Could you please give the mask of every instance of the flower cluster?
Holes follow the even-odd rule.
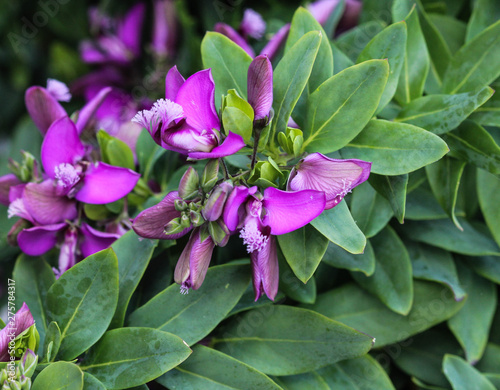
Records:
[[[44,137],[40,151],[41,166],[31,154],[23,153],[23,163],[11,162],[12,173],[0,178],[0,202],[8,207],[8,217],[20,217],[9,233],[9,239],[12,244],[18,244],[21,250],[32,257],[42,255],[56,245],[60,247],[57,274],[63,273],[80,259],[107,247],[123,233],[122,222],[128,223],[126,209],[123,216],[96,221],[96,225],[103,226],[105,231],[97,229],[87,222],[85,216],[85,204],[102,205],[114,202],[124,197],[133,190],[139,179],[139,174],[130,169],[111,165],[102,161],[98,149],[92,141],[83,142],[81,138],[84,130],[88,129],[89,122],[110,91],[110,88],[104,88],[76,114],[71,119],[58,101],[68,101],[71,97],[67,87],[62,83],[55,80],[49,80],[47,87],[33,86],[26,91],[25,100],[28,112]]]
[[[271,62],[267,56],[259,55],[251,63],[248,70],[247,101],[232,90],[224,97],[219,116],[215,108],[215,86],[210,69],[200,71],[185,80],[175,66],[166,75],[166,97],[156,102],[150,110],[143,110],[134,117],[134,121],[146,128],[155,142],[163,148],[186,155],[191,160],[209,159],[200,177],[194,167],[189,167],[181,179],[178,190],[168,193],[160,203],[141,212],[132,220],[132,227],[137,234],[145,238],[176,239],[190,233],[190,238],[177,263],[174,276],[183,293],[201,287],[215,246],[225,246],[232,235],[238,234],[250,255],[256,301],[264,292],[271,300],[277,295],[279,280],[276,236],[289,233],[306,225],[327,209],[334,207],[356,186],[368,179],[371,163],[359,160],[339,160],[317,153],[296,155],[285,145],[292,135],[279,137],[282,147],[266,147],[265,135],[272,121],[273,75]],[[236,153],[248,156],[248,169],[231,173],[223,159]],[[243,109],[252,117],[249,132],[234,124],[233,116]],[[291,129],[298,142],[300,129]],[[267,154],[268,162],[262,159]]]

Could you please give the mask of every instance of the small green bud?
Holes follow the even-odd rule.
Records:
[[[193,226],[197,227],[202,225],[205,221],[200,212],[191,210],[189,214],[190,220]]]
[[[169,222],[165,225],[164,230],[165,234],[168,235],[176,234],[182,232],[185,228],[185,227],[181,225],[181,218],[175,218]]]
[[[201,182],[202,189],[206,193],[210,191],[218,180],[219,166],[219,159],[210,159],[206,165],[203,172]]]
[[[182,177],[180,182],[178,190],[179,196],[185,200],[191,200],[196,198],[199,194],[199,178],[198,174],[194,168],[191,165],[186,171]]]
[[[221,221],[212,221],[208,223],[208,228],[210,235],[215,243],[219,246],[225,246],[229,239],[230,233],[226,225]]]
[[[176,210],[180,212],[186,210],[188,207],[188,205],[184,200],[180,199],[176,199],[174,202],[174,206]]]

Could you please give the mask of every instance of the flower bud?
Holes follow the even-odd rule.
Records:
[[[170,221],[165,225],[164,229],[164,233],[167,235],[176,234],[182,232],[185,228],[181,223],[181,218],[175,218]]]
[[[174,202],[174,206],[176,210],[180,212],[185,210],[188,208],[188,204],[182,199],[176,199]]]
[[[231,181],[225,181],[215,188],[212,193],[208,199],[202,212],[204,217],[208,221],[214,221],[218,219],[221,215],[223,211],[226,200],[233,188],[233,185]]]
[[[213,187],[218,180],[219,166],[219,159],[210,159],[206,165],[203,172],[201,181],[201,185],[204,192],[208,193]]]
[[[222,221],[211,221],[208,225],[208,229],[211,237],[215,244],[222,247],[226,245],[229,239],[230,235],[229,229],[227,227]]]
[[[199,193],[199,178],[198,174],[194,168],[190,166],[183,175],[179,184],[179,188],[178,190],[179,196],[185,200],[191,200],[197,197]]]
[[[254,121],[259,123],[261,128],[265,127],[272,105],[273,99],[273,72],[271,63],[266,55],[258,55],[251,63],[248,70],[248,79],[247,83],[248,97],[248,101],[254,110]]]
[[[27,377],[31,377],[35,371],[36,365],[37,367],[38,357],[31,349],[27,349],[22,359],[22,364],[21,368],[22,374],[23,375]]]
[[[189,213],[189,217],[192,225],[195,227],[201,226],[205,221],[200,213],[196,211],[191,210]]]

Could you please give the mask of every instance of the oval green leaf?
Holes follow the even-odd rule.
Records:
[[[495,386],[477,370],[461,358],[457,356],[447,354],[443,361],[443,370],[445,375],[451,384],[454,390],[495,390]]]
[[[36,378],[30,390],[82,390],[84,382],[84,375],[80,368],[76,364],[67,362],[57,362],[50,364],[45,368],[44,368]]]
[[[112,249],[106,249],[88,257],[67,271],[52,285],[47,295],[47,309],[50,320],[58,322],[61,332],[61,343],[58,355],[60,359],[70,360],[75,358],[95,343],[107,329],[114,314],[118,298],[118,264],[116,256]]]
[[[185,342],[175,335],[155,329],[145,328],[121,328],[106,332],[96,345],[90,350],[81,365],[81,369],[93,375],[109,389],[124,389],[144,384],[158,377],[179,364],[189,356],[191,351]]]

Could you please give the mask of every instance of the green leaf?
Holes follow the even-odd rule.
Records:
[[[399,222],[402,224],[404,220],[406,203],[406,196],[408,180],[408,174],[393,176],[384,176],[373,174],[369,177],[369,182],[377,192],[381,194],[384,198],[388,200],[395,215]]]
[[[273,99],[274,117],[271,129],[271,143],[276,133],[286,131],[288,121],[293,110],[299,98],[307,83],[313,67],[322,39],[320,31],[311,31],[306,34],[295,43],[285,54],[276,67],[273,73]]]
[[[216,348],[244,362],[265,373],[273,375],[293,375],[320,368],[338,361],[364,355],[371,348],[372,338],[338,322],[330,320],[319,314],[312,311],[290,306],[274,305],[248,311],[227,325],[223,334],[212,341]]]
[[[404,21],[390,25],[374,37],[365,47],[357,59],[357,64],[372,59],[387,59],[389,63],[389,73],[386,85],[381,97],[376,111],[378,112],[388,104],[395,94],[403,63],[405,59],[406,44],[407,38],[407,30],[405,22]]]
[[[58,353],[60,347],[61,341],[61,332],[57,322],[52,321],[49,325],[47,329],[46,337],[43,351],[44,360],[48,362],[54,361]]]
[[[382,31],[386,24],[380,21],[376,21],[372,20],[365,23],[360,24],[344,33],[338,37],[335,43],[337,47],[351,59],[351,61],[355,62],[362,50],[372,38]]]
[[[495,285],[474,273],[471,269],[459,262],[458,261],[457,266],[459,273],[460,282],[467,293],[467,300],[461,310],[454,316],[448,320],[448,326],[464,349],[467,361],[474,365],[481,358],[487,343],[491,325],[497,304],[497,291]]]
[[[364,253],[360,254],[352,254],[346,251],[337,245],[332,243],[330,243],[323,258],[323,262],[333,267],[362,272],[367,276],[372,275],[375,270],[375,256],[372,245],[367,241]]]
[[[87,372],[85,372],[84,375],[84,389],[87,390],[106,390],[106,387],[96,378]]]
[[[250,272],[247,265],[235,264],[228,264],[209,268],[202,286],[197,290],[191,291],[186,295],[180,294],[179,285],[173,284],[157,295],[147,303],[136,310],[129,317],[129,326],[138,326],[149,327],[170,332],[177,335],[191,345],[197,342],[210,333],[226,316],[237,303],[249,284]],[[198,320],[203,317],[203,321]]]
[[[327,248],[329,240],[321,234],[318,234],[316,229],[309,225],[305,226],[289,233],[277,236],[278,241],[285,258],[298,279],[305,283],[311,278],[320,262]]]
[[[443,92],[451,94],[461,92],[473,91],[488,85],[500,76],[500,51],[497,49],[500,42],[500,21],[498,21],[483,31],[459,50],[453,57],[446,72],[443,82]]]
[[[234,133],[242,136],[246,144],[249,144],[252,136],[253,122],[253,111],[250,118],[245,112],[240,109],[236,107],[225,107],[222,114],[222,120],[225,130],[230,131]]]
[[[400,175],[413,171],[438,160],[448,152],[448,147],[441,138],[423,129],[412,125],[381,120],[371,120],[361,133],[342,150],[341,154],[343,158],[355,158],[372,162],[371,172],[384,175]]]
[[[40,338],[40,347],[43,347],[44,343],[45,335],[48,329],[49,320],[48,319],[48,310],[45,302],[49,289],[55,281],[54,272],[43,258],[34,258],[21,254],[17,260],[13,272],[13,278],[16,282],[16,300],[18,305],[17,310],[21,307],[22,303],[26,302],[36,323]]]
[[[351,201],[351,210],[352,216],[366,237],[371,237],[377,234],[380,230],[384,228],[393,215],[393,210],[388,200],[387,200],[377,192],[373,188],[369,183],[362,183],[361,185],[354,189]]]
[[[179,364],[189,356],[191,351],[185,342],[177,336],[160,330],[145,328],[121,328],[108,331],[90,351],[81,364],[81,369],[91,374],[104,384],[107,389],[123,389],[144,384],[156,378]]]
[[[478,35],[488,27],[500,19],[500,2],[493,0],[477,0],[472,4],[473,8],[471,16],[467,25],[466,42],[468,42]]]
[[[466,296],[466,292],[462,287],[458,278],[457,272],[452,255],[448,252],[438,248],[412,242],[407,242],[406,246],[408,250],[412,264],[413,274],[414,278],[442,283],[452,290],[456,301],[461,301]]]
[[[474,227],[463,219],[458,219],[463,228],[463,232],[456,228],[452,221],[448,219],[443,220],[425,221],[414,222],[409,220],[405,224],[405,235],[416,241],[423,242],[452,252],[474,256],[486,256],[491,255],[496,256],[500,256],[500,249],[490,237]]]
[[[327,80],[315,91],[310,96],[307,103],[307,112],[304,130],[304,137],[303,150],[325,153],[330,153],[341,148],[358,135],[372,117],[378,105],[386,84],[389,71],[388,62],[384,60],[370,60],[346,69]]]
[[[477,91],[461,93],[454,95],[431,95],[422,97],[415,100],[410,103],[401,111],[395,121],[409,123],[423,128],[435,134],[442,134],[454,129],[461,123],[477,108],[487,101],[492,95],[494,91],[488,86]]]
[[[482,372],[486,372],[500,374],[500,346],[492,343],[488,343],[486,347],[483,355],[481,359],[475,366],[479,370]]]
[[[193,352],[189,359],[174,369],[156,379],[155,381],[168,388],[175,389],[187,389],[185,388],[210,390],[239,389],[279,390],[281,388],[277,385],[267,376],[250,366],[214,349],[208,348],[202,345],[197,345],[193,348]]]
[[[447,215],[441,207],[433,195],[430,190],[428,190],[420,187],[407,194],[406,203],[406,220],[431,220],[447,218]]]
[[[284,384],[286,390],[301,390],[305,389],[326,390],[334,389],[351,390],[368,390],[372,389],[383,390],[393,390],[395,389],[385,371],[376,360],[368,354],[358,358],[345,360],[312,372],[298,375],[284,377],[280,377],[278,381]]]
[[[451,57],[451,53],[444,39],[439,31],[430,19],[424,9],[421,3],[417,0],[417,8],[422,31],[425,38],[431,61],[430,66],[430,71],[428,76],[433,82],[432,93],[437,93],[441,89],[443,77],[450,61]]]
[[[146,129],[143,129],[139,136],[137,140],[136,147],[136,153],[139,166],[140,172],[143,176],[143,178],[147,180],[152,169],[155,163],[166,151],[166,150],[157,145],[150,134]]]
[[[84,375],[80,368],[75,363],[64,362],[60,362],[52,363],[42,370],[35,380],[31,388],[33,390],[83,390]]]
[[[494,174],[500,175],[500,148],[488,132],[482,127],[471,121],[465,121],[456,130],[446,134],[444,138],[451,150],[451,154],[467,162],[469,162],[480,168],[484,169]]]
[[[480,107],[475,110],[468,118],[479,124],[485,126],[491,126],[500,127],[500,93],[495,93],[489,100]]]
[[[228,90],[235,89],[240,96],[245,98],[247,95],[247,72],[252,59],[243,49],[224,35],[214,32],[207,32],[201,43],[201,53],[204,68],[211,68],[212,75],[215,83],[215,101],[217,108],[220,104],[220,97],[226,94]]]
[[[336,74],[344,70],[349,67],[354,65],[354,62],[350,59],[332,42],[331,41],[331,45],[334,61],[334,72],[332,73]]]
[[[447,354],[443,361],[443,370],[454,390],[469,390],[473,389],[478,390],[495,390],[495,388],[491,382],[487,379],[478,371],[460,357]]]
[[[466,263],[478,274],[487,279],[497,284],[500,284],[500,262],[497,257],[493,256],[486,256],[482,257],[478,257],[470,258],[466,259]]]
[[[70,360],[75,358],[95,343],[107,329],[113,316],[118,301],[118,264],[116,256],[112,249],[107,249],[89,256],[64,273],[52,286],[47,293],[47,309],[49,320],[57,322],[61,330],[61,344],[58,355],[60,359]]]
[[[465,41],[466,27],[466,23],[451,16],[435,13],[428,13],[430,20],[440,33],[449,49],[451,54],[456,53],[463,45]]]
[[[500,179],[488,172],[481,170],[477,170],[477,191],[481,210],[487,225],[497,244],[500,245],[500,209],[498,206],[498,195],[500,192]]]
[[[99,130],[97,137],[102,155],[102,161],[114,166],[122,167],[134,170],[135,166],[134,157],[133,153],[129,146],[124,142],[110,135],[105,130]]]
[[[328,37],[321,26],[311,14],[309,11],[300,6],[295,12],[292,20],[285,48],[286,53],[307,33],[313,31],[319,31],[321,34],[321,41],[315,61],[308,82],[308,91],[311,92],[317,89],[322,83],[333,75],[333,56]]]
[[[310,224],[330,241],[338,245],[349,252],[356,254],[362,253],[366,244],[366,238],[356,224],[344,200],[338,204],[338,205],[331,209],[323,211],[321,215],[314,219]]]
[[[388,226],[371,239],[376,260],[374,273],[368,277],[360,273],[352,273],[353,277],[362,287],[376,296],[388,307],[395,312],[403,315],[408,314],[411,308],[413,299],[413,286],[411,262],[404,245],[393,229]]]
[[[446,156],[438,161],[425,167],[430,186],[435,197],[441,206],[446,212],[458,229],[463,230],[455,214],[455,210],[460,180],[466,163],[462,161],[456,160]]]
[[[404,105],[417,98],[422,96],[426,79],[429,71],[430,64],[430,60],[424,36],[421,29],[417,11],[414,6],[410,9],[410,3],[406,0],[394,0],[392,11],[394,21],[405,19],[407,26],[407,36],[405,57],[395,95],[395,99],[400,103]]]
[[[463,302],[456,302],[451,292],[447,288],[435,283],[414,280],[414,299],[411,311],[405,316],[395,313],[389,309],[375,297],[354,284],[346,284],[341,287],[319,295],[314,305],[302,305],[332,319],[337,320],[364,333],[368,334],[376,339],[374,347],[378,348],[404,340],[450,318],[462,307]]]
[[[119,281],[119,294],[117,307],[110,325],[111,329],[123,326],[125,315],[130,299],[141,279],[148,265],[154,250],[158,244],[158,240],[140,239],[134,231],[129,231],[119,239],[113,243],[112,247],[118,259]]]
[[[406,373],[432,385],[448,388],[448,382],[441,369],[441,365],[443,358],[446,353],[452,353],[457,354],[461,353],[461,348],[452,335],[445,329],[435,327],[391,347],[389,347],[391,356],[398,367]]]
[[[314,303],[316,298],[316,285],[315,278],[312,277],[305,283],[298,279],[288,263],[285,259],[281,249],[278,249],[279,273],[279,290],[283,292],[288,297],[300,303]],[[280,300],[275,298],[276,302]]]
[[[314,31],[321,33],[321,41],[308,82],[301,95],[293,111],[293,117],[295,121],[301,127],[304,125],[305,107],[310,94],[319,87],[322,83],[333,75],[333,56],[328,37],[322,27],[309,11],[302,7],[299,7],[294,14],[291,24],[285,48],[285,53],[298,42],[300,38],[309,32]]]

